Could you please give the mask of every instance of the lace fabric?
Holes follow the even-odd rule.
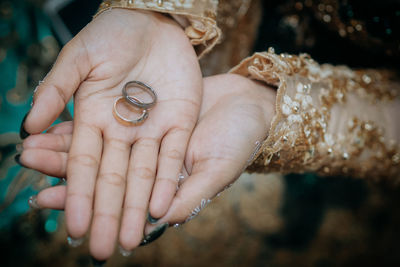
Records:
[[[321,175],[347,175],[355,177],[367,177],[376,178],[393,177],[398,180],[400,172],[399,127],[396,122],[396,112],[400,106],[399,93],[400,85],[393,80],[394,74],[388,71],[364,70],[354,71],[344,66],[320,65],[305,54],[297,56],[285,54],[278,55],[272,51],[261,53],[257,53],[243,61],[231,71],[266,83],[277,88],[276,113],[271,126],[270,132],[254,162],[247,169],[252,172],[271,172],[292,173],[315,172]]]

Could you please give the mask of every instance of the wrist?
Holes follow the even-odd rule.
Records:
[[[98,14],[94,16],[95,20],[98,17],[103,16],[108,14],[116,18],[125,17],[129,18],[133,20],[137,21],[137,23],[145,23],[152,26],[161,28],[166,27],[172,28],[183,33],[184,33],[184,30],[174,18],[168,14],[147,10],[134,9],[124,8],[113,8]]]
[[[263,83],[253,80],[246,78],[246,79],[250,80],[252,85],[249,89],[253,91],[255,94],[255,98],[257,102],[257,104],[261,107],[263,115],[264,118],[263,118],[267,128],[269,130],[272,122],[272,118],[275,116],[276,112],[276,90],[273,88]]]

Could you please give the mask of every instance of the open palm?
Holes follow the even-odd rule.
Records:
[[[192,211],[199,207],[202,201],[211,199],[226,187],[235,181],[245,168],[251,155],[254,151],[256,142],[264,139],[268,131],[274,110],[275,93],[272,89],[242,77],[235,75],[228,74],[205,78],[204,83],[204,92],[199,121],[191,137],[185,161],[185,169],[189,176],[183,180],[166,215],[159,220],[159,224],[166,222],[171,224],[184,222],[192,215]],[[24,151],[21,158],[26,165],[53,176],[64,177],[66,168],[66,160],[70,142],[72,138],[70,134],[73,127],[69,121],[53,127],[48,133],[29,137],[24,143]],[[63,185],[43,190],[38,197],[38,202],[41,207],[45,208],[64,209],[66,191]],[[53,159],[44,164],[43,159]],[[149,229],[154,226],[147,225]]]
[[[196,55],[188,39],[180,27],[171,20],[159,14],[117,9],[102,14],[82,30],[61,52],[54,67],[39,87],[34,99],[34,104],[24,124],[26,131],[33,134],[42,132],[53,123],[70,98],[74,95],[74,125],[66,170],[68,181],[65,207],[67,231],[72,238],[82,238],[91,226],[90,250],[93,256],[99,260],[108,258],[113,251],[118,234],[120,220],[123,213],[119,239],[122,246],[129,250],[137,246],[141,240],[146,217],[149,209],[153,217],[162,217],[166,213],[175,193],[178,175],[181,170],[189,138],[198,118],[202,94],[202,79]],[[157,105],[150,111],[149,117],[141,126],[126,126],[117,121],[112,112],[114,101],[121,96],[122,85],[132,80],[138,80],[152,86],[158,95]]]

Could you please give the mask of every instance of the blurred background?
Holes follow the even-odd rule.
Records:
[[[137,249],[131,257],[125,258],[117,253],[107,262],[109,266],[400,266],[399,242],[400,238],[400,190],[398,185],[385,181],[375,182],[372,176],[368,181],[342,177],[319,178],[312,174],[300,175],[254,175],[244,174],[232,187],[208,205],[195,220],[177,228],[171,228],[157,242]],[[82,1],[0,0],[0,206],[0,230],[1,266],[92,266],[86,242],[80,248],[72,248],[67,245],[62,212],[30,210],[27,203],[29,197],[43,188],[56,184],[58,180],[18,166],[13,159],[20,150],[19,128],[22,118],[29,111],[33,90],[49,70],[62,46],[91,20],[100,1],[90,0]],[[349,65],[353,67],[386,67],[398,69],[400,11],[399,2],[390,0],[372,1],[366,6],[365,1],[277,1],[263,1],[263,18],[260,24],[259,36],[254,49],[260,51],[273,46],[278,53],[283,52],[296,53],[307,52],[321,62]],[[346,39],[333,28],[326,26],[311,6],[325,5],[324,10],[329,4],[336,3],[342,20],[363,20],[368,27],[368,34],[371,38],[359,42],[351,36],[352,30],[347,28]],[[59,120],[70,120],[73,106],[71,102]],[[378,45],[367,43],[371,39],[381,41]]]

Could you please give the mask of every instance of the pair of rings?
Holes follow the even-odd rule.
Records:
[[[130,125],[137,125],[142,123],[148,118],[149,114],[149,109],[153,107],[157,101],[157,95],[153,88],[146,84],[142,82],[138,81],[131,81],[126,83],[122,89],[122,96],[116,99],[114,103],[113,110],[115,116],[121,121]],[[119,113],[117,108],[118,102],[124,101],[130,105],[141,110],[142,110],[142,114],[139,118],[135,119],[130,119],[126,118]],[[128,95],[127,90],[129,86],[133,86],[143,90],[151,96],[152,101],[148,102],[144,102],[135,97]]]

